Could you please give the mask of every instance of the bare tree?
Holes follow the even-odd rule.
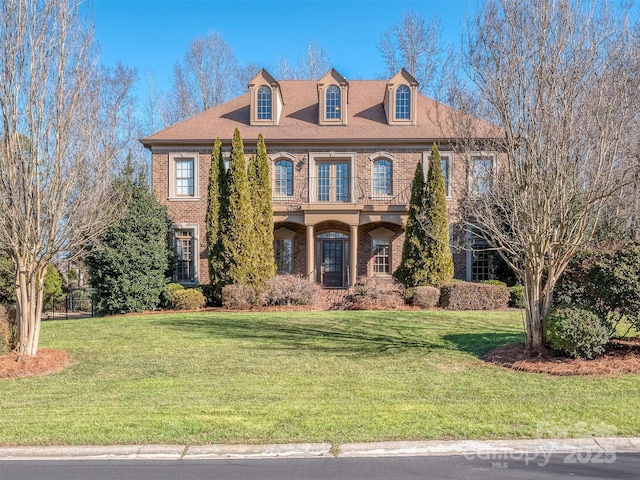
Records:
[[[210,33],[191,42],[182,60],[177,62],[174,66],[173,79],[173,98],[174,116],[172,123],[190,117],[215,106],[229,99],[237,90],[237,64],[233,51],[225,41],[222,36],[216,33]]]
[[[419,88],[421,92],[427,91],[434,80],[439,67],[442,50],[441,39],[441,26],[438,18],[434,17],[429,24],[425,26],[425,20],[423,16],[414,12],[407,12],[401,21],[382,34],[378,47],[386,67],[385,76],[389,78],[403,68],[410,72],[419,83]]]
[[[318,80],[331,69],[331,62],[325,50],[314,42],[313,40],[309,40],[304,53],[299,56],[297,66],[292,65],[287,57],[283,57],[274,68],[274,72],[277,78],[289,80]]]
[[[304,55],[301,56],[298,61],[298,66],[297,75],[299,79],[318,80],[331,69],[331,63],[325,51],[312,40],[309,40]]]
[[[43,296],[43,279],[48,263],[60,252],[78,252],[118,217],[119,208],[118,195],[110,186],[117,152],[121,109],[128,100],[128,93],[134,78],[133,72],[122,68],[107,70],[99,67],[91,28],[79,12],[79,4],[61,0],[4,0],[0,5],[0,110],[0,242],[12,257],[15,269],[17,305],[17,350],[20,355],[35,356],[38,346]]]
[[[487,0],[471,22],[465,47],[469,76],[474,87],[473,106],[482,103],[488,116],[502,130],[493,142],[478,143],[470,140],[478,134],[460,133],[467,138],[468,172],[490,177],[490,188],[470,188],[466,206],[467,221],[474,225],[476,233],[490,242],[513,269],[525,286],[526,314],[526,344],[532,349],[542,349],[545,343],[543,319],[551,305],[555,284],[573,255],[589,242],[605,209],[630,179],[628,162],[620,157],[639,104],[637,39],[630,33],[625,16],[603,1],[535,0]],[[486,165],[481,158],[487,151],[500,152],[498,161],[481,173],[478,168]]]

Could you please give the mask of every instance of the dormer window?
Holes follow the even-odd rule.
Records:
[[[347,110],[348,104],[348,94],[349,85],[346,79],[334,69],[332,69],[320,79],[317,84],[318,92],[318,124],[336,126],[343,125],[347,125],[348,114]]]
[[[401,69],[387,84],[384,99],[384,107],[388,125],[404,126],[417,124],[417,104],[419,95],[417,89],[419,84],[412,75],[408,73],[405,69]]]
[[[340,93],[340,89],[336,85],[332,85],[327,88],[326,93],[326,119],[341,119],[340,110],[341,106]]]
[[[411,110],[411,95],[409,87],[405,85],[400,85],[396,90],[395,117],[396,120],[408,120],[412,117],[410,116]]]
[[[279,84],[266,70],[262,69],[248,84],[250,96],[250,125],[255,126],[273,126],[278,125],[284,103],[281,89]]]
[[[272,120],[272,93],[270,88],[266,86],[262,86],[258,89],[257,98],[257,120]]]

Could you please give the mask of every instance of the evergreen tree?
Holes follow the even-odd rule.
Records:
[[[272,193],[270,177],[269,161],[263,135],[259,134],[257,145],[257,155],[250,160],[248,177],[255,224],[254,234],[255,258],[253,263],[256,277],[254,283],[261,283],[276,275],[276,270],[274,258],[273,235],[274,226],[273,221]]]
[[[165,207],[158,202],[150,190],[146,176],[139,173],[135,179],[133,169],[129,163],[123,174],[114,187],[123,189],[128,199],[127,210],[123,218],[102,235],[99,242],[93,246],[86,260],[93,294],[94,308],[100,314],[115,314],[157,309],[160,301],[160,296],[167,281],[167,274],[172,256],[168,243],[170,224]]]
[[[413,183],[400,267],[394,272],[394,276],[407,287],[412,287],[425,285],[439,287],[453,278],[453,263],[449,245],[449,234],[446,207],[444,184],[440,162],[440,156],[435,144],[431,152],[428,177],[426,183],[422,166],[418,161]]]
[[[221,191],[225,189],[226,173],[222,152],[222,143],[220,139],[216,139],[211,156],[211,163],[209,173],[208,196],[207,202],[206,225],[206,236],[208,256],[208,265],[210,281],[213,291],[214,299],[219,302],[221,298],[221,289],[225,282],[224,262],[221,256],[220,227],[220,221],[222,205],[224,198]]]
[[[251,273],[253,269],[252,262],[256,255],[254,252],[253,231],[254,218],[247,174],[247,165],[244,154],[244,149],[239,130],[235,128],[232,144],[227,178],[221,191],[221,198],[219,222],[219,231],[220,257],[223,261],[223,270],[225,274],[224,284],[232,284],[255,285],[255,275]]]
[[[426,180],[424,209],[420,218],[422,226],[426,233],[424,247],[426,255],[425,270],[426,277],[424,281],[426,285],[438,287],[453,280],[454,268],[449,239],[449,226],[446,203],[446,195],[440,155],[437,147],[434,143],[429,160],[429,169]]]

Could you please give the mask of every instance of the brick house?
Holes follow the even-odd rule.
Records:
[[[223,141],[223,154],[229,152],[234,129],[240,130],[247,156],[255,154],[258,134],[263,134],[271,162],[274,218],[275,259],[279,273],[291,273],[303,275],[327,288],[342,288],[353,284],[362,275],[390,276],[400,263],[412,178],[418,161],[427,166],[432,144],[436,144],[441,152],[452,238],[458,238],[458,192],[468,189],[479,191],[488,187],[488,174],[495,162],[493,156],[483,153],[471,157],[471,163],[453,148],[453,135],[437,121],[453,111],[420,94],[416,80],[404,68],[389,80],[346,80],[333,68],[320,81],[302,80],[277,81],[264,69],[251,80],[248,93],[140,140],[152,152],[152,185],[157,198],[166,205],[174,224],[174,245],[179,258],[174,281],[186,284],[208,283],[205,221],[208,175],[212,147],[216,137]],[[479,281],[491,275],[490,256],[478,245],[474,248],[453,248],[456,278]]]

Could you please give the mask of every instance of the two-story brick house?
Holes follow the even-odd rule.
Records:
[[[298,80],[277,81],[264,69],[249,84],[248,93],[140,140],[152,153],[152,185],[157,198],[165,204],[174,223],[174,243],[179,259],[175,280],[184,284],[208,283],[205,220],[208,175],[212,146],[216,137],[223,141],[223,152],[229,153],[234,128],[240,129],[247,156],[255,153],[258,134],[263,134],[271,162],[274,216],[275,260],[279,273],[302,274],[328,288],[347,287],[364,275],[390,275],[400,263],[411,185],[417,162],[426,166],[434,142],[441,152],[450,222],[457,222],[457,185],[478,190],[488,187],[488,173],[495,160],[486,154],[473,157],[471,168],[453,148],[455,135],[444,126],[443,118],[449,116],[453,111],[420,94],[416,80],[404,68],[389,80],[347,80],[333,69],[318,81]],[[471,281],[489,276],[489,260],[480,252],[454,248],[455,277]]]

